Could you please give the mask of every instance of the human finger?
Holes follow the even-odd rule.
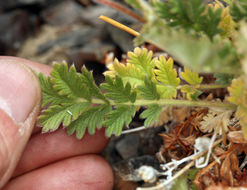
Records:
[[[111,170],[109,166],[101,157],[94,155],[87,155],[83,156],[79,156],[67,159],[61,161],[41,168],[30,172],[26,174],[13,179],[2,190],[15,190],[19,189],[38,190],[36,189],[49,190],[51,189],[56,190],[93,190],[111,190],[113,186],[113,175]]]
[[[41,91],[39,83],[37,79],[31,70],[26,66],[20,62],[19,64],[9,61],[11,62],[6,61],[5,57],[0,57],[0,188],[6,183],[11,176],[15,168],[27,142],[30,136],[38,114],[40,110],[41,100]]]

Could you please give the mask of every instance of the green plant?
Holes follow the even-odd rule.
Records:
[[[235,111],[245,136],[247,136],[247,37],[247,4],[245,0],[225,0],[227,7],[217,1],[213,4],[207,5],[200,0],[170,0],[164,1],[153,0],[148,3],[143,0],[127,0],[131,5],[141,11],[146,21],[139,36],[135,40],[137,45],[147,42],[152,44],[167,52],[170,57],[154,57],[152,52],[144,48],[135,48],[133,52],[128,52],[127,63],[122,63],[115,59],[113,64],[109,65],[105,75],[105,82],[99,86],[95,84],[92,73],[83,67],[81,73],[77,73],[73,65],[69,69],[66,63],[55,64],[50,77],[46,78],[43,74],[39,74],[43,96],[43,106],[50,106],[42,112],[39,120],[44,132],[56,130],[61,124],[66,128],[69,134],[76,132],[77,138],[82,138],[86,130],[91,134],[95,133],[96,128],[106,127],[106,136],[120,135],[124,126],[128,127],[140,106],[146,108],[139,116],[145,120],[143,125],[148,126],[157,121],[164,106],[193,106],[222,109],[218,114],[214,114],[210,117],[222,118],[224,110]],[[205,89],[216,89],[227,87],[229,94],[224,101],[207,101],[199,98]],[[215,84],[204,84],[200,73],[213,73],[217,79]],[[180,73],[173,66],[174,60],[184,67],[184,71]],[[230,117],[232,112],[227,113],[226,120]]]
[[[177,71],[173,67],[173,62],[172,58],[167,59],[163,56],[156,58],[152,58],[152,52],[145,49],[136,48],[133,52],[128,53],[129,58],[126,64],[121,63],[116,59],[113,64],[109,66],[109,71],[105,72],[106,78],[106,82],[97,87],[93,80],[92,73],[85,68],[82,69],[82,73],[76,73],[74,66],[68,68],[67,63],[59,64],[54,64],[54,69],[51,73],[51,77],[46,78],[43,74],[39,74],[43,95],[43,106],[49,103],[49,108],[44,111],[39,120],[44,132],[56,130],[61,123],[67,128],[69,134],[76,132],[78,138],[82,138],[87,127],[90,134],[94,134],[96,128],[106,127],[106,135],[110,136],[113,134],[120,135],[123,127],[129,125],[136,112],[138,106],[145,106],[147,109],[139,116],[145,120],[144,125],[148,126],[153,122],[157,121],[163,106],[171,105],[178,106],[191,106],[214,107],[229,109],[236,109],[235,105],[225,102],[215,102],[199,101],[198,97],[203,89],[211,89],[225,87],[225,85],[213,84],[201,85],[202,79],[197,73],[193,72],[187,68],[181,73],[181,77],[189,84],[180,85],[180,79],[177,75]],[[180,99],[176,99],[178,90],[185,94],[188,100]]]

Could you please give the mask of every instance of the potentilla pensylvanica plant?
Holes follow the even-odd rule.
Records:
[[[139,36],[134,40],[138,46],[145,42],[151,43],[166,52],[169,56],[154,57],[153,52],[143,48],[137,47],[127,54],[128,58],[125,64],[115,58],[112,64],[107,65],[108,69],[105,73],[105,82],[98,86],[94,82],[92,72],[83,67],[81,73],[77,73],[74,66],[69,67],[66,63],[55,63],[50,77],[39,74],[43,97],[43,107],[49,105],[42,113],[39,119],[43,132],[54,131],[62,124],[67,130],[68,134],[76,133],[77,138],[82,138],[86,130],[93,135],[96,129],[104,127],[106,131],[106,136],[114,135],[119,136],[122,132],[124,127],[128,127],[140,106],[144,108],[140,116],[144,121],[145,127],[149,126],[157,121],[164,107],[169,106],[188,106],[212,108],[218,110],[209,116],[210,120],[218,121],[232,117],[232,112],[236,113],[235,117],[240,120],[240,124],[245,136],[247,136],[247,0],[225,0],[224,4],[217,1],[212,4],[206,4],[201,0],[169,0],[165,1],[153,0],[149,2],[142,0],[127,0],[127,2],[143,14],[145,22]],[[223,101],[207,101],[199,98],[205,89],[227,88],[229,93]],[[226,123],[214,125],[206,123],[202,132],[215,131],[215,135],[221,134],[220,130],[227,127]],[[217,80],[212,84],[202,84],[203,79],[199,73],[213,73]],[[182,66],[183,71],[179,72],[173,66],[174,60]],[[213,147],[213,140],[209,146]]]

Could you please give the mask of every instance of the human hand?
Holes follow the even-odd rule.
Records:
[[[82,140],[78,140],[73,136],[68,136],[65,130],[60,129],[52,133],[40,134],[40,128],[34,126],[40,111],[41,97],[41,91],[39,81],[31,71],[30,68],[48,75],[51,69],[50,67],[19,58],[9,57],[0,57],[0,189],[7,190],[66,190],[110,190],[113,185],[113,176],[110,167],[101,157],[94,155],[102,151],[108,141],[104,136],[104,131],[99,131],[93,136],[86,134]]]

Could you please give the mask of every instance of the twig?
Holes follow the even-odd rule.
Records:
[[[127,15],[128,15],[137,20],[140,22],[145,23],[145,20],[140,16],[131,10],[118,3],[108,0],[96,0],[96,1],[105,5],[110,6],[110,7],[120,11]]]
[[[151,187],[146,187],[148,188],[142,187],[137,188],[137,190],[156,190],[165,189],[169,183],[173,181],[177,178],[179,177],[192,167],[194,165],[195,161],[196,160],[208,152],[208,150],[206,150],[204,151],[199,153],[191,158],[192,161],[188,163],[188,164],[175,174],[172,178],[167,181],[167,180],[162,182],[155,186]],[[217,146],[218,144],[222,142],[222,139],[220,139],[216,141],[213,145],[213,147]]]
[[[241,171],[245,166],[247,163],[247,156],[245,156],[244,160],[241,165],[240,168]]]
[[[98,17],[100,19],[120,29],[127,32],[136,37],[140,35],[140,33],[135,31],[135,30],[132,29],[112,19],[103,15],[102,15]]]
[[[122,134],[127,134],[139,131],[147,129],[149,127],[142,126],[141,127],[133,128],[135,129],[130,129],[122,131],[121,135]]]

